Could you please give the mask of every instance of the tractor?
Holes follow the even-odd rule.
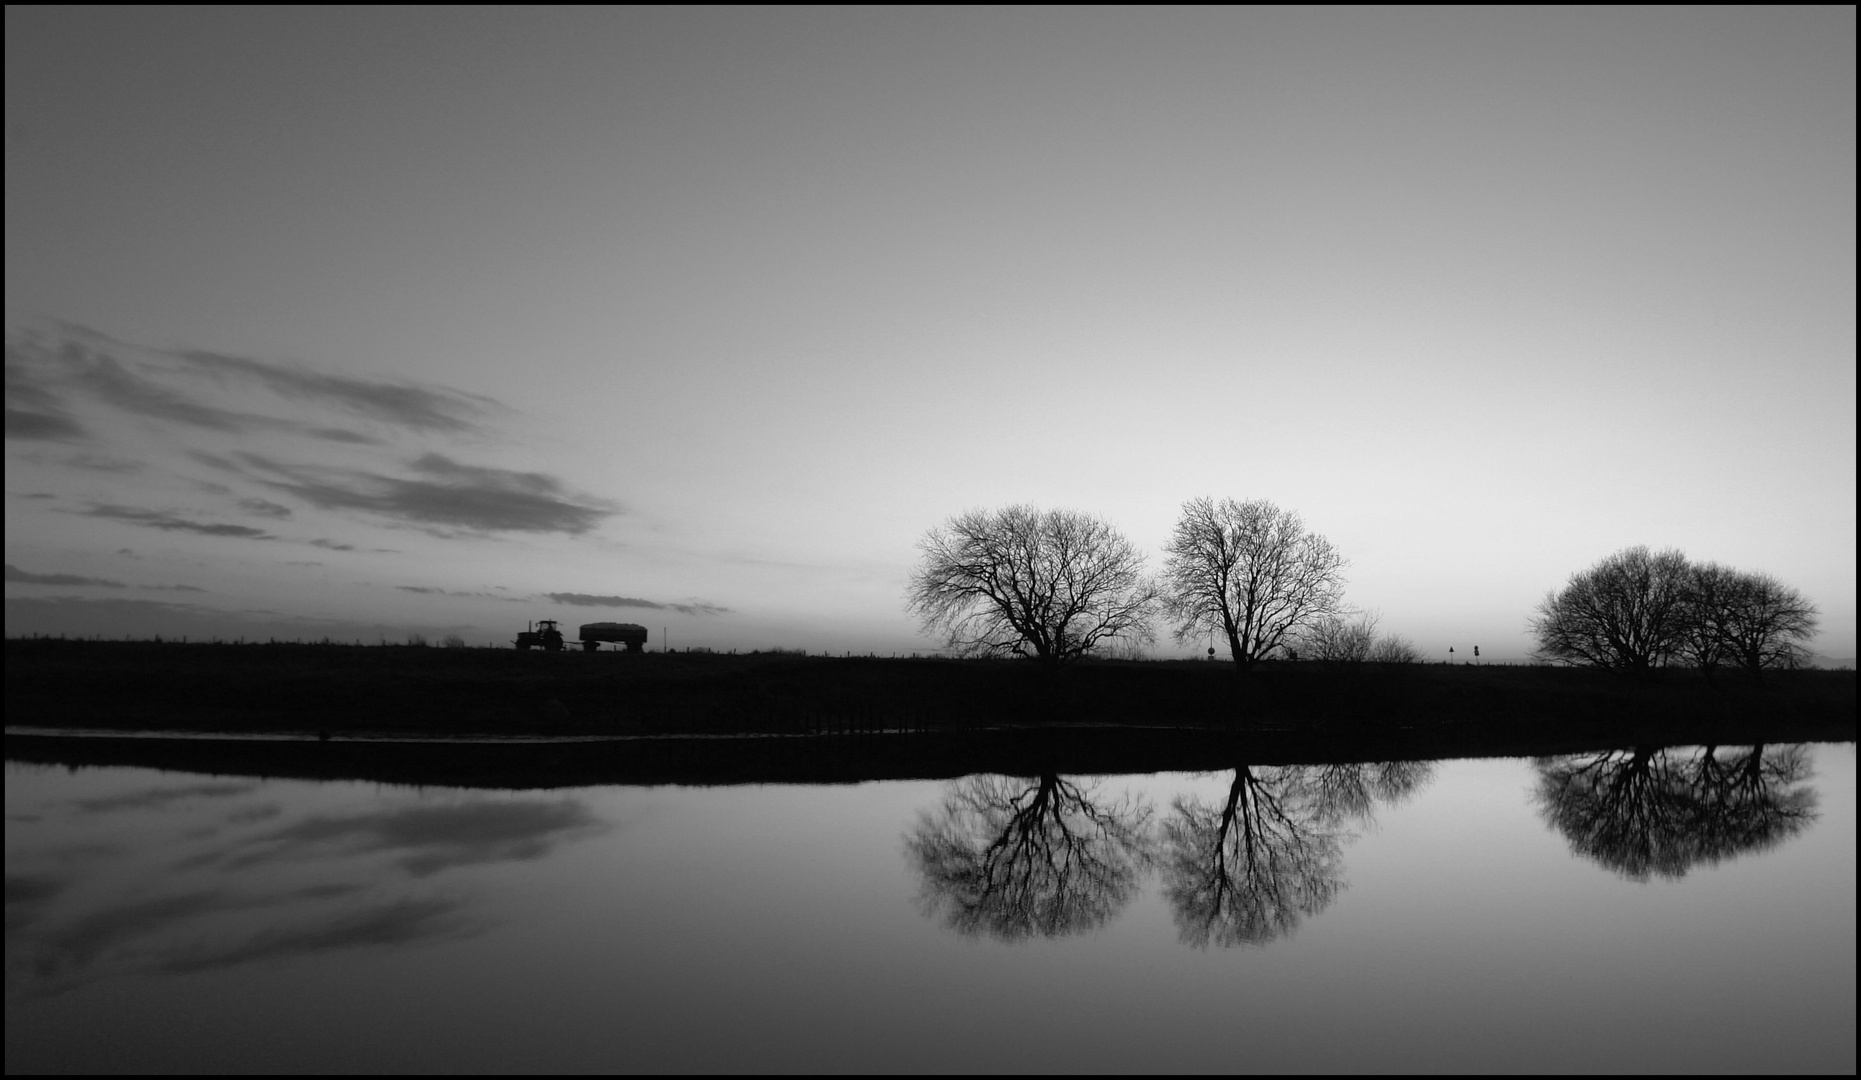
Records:
[[[563,635],[557,628],[557,620],[540,620],[529,629],[518,634],[514,644],[519,651],[525,651],[533,647],[540,648],[550,651],[562,651],[565,647]]]

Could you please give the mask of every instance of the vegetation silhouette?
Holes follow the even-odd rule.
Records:
[[[927,916],[942,916],[947,926],[967,936],[985,935],[1006,941],[1079,934],[1100,927],[1129,902],[1152,863],[1150,828],[1153,809],[1145,802],[1124,796],[1109,802],[1099,800],[1094,790],[1050,772],[1031,778],[976,776],[951,783],[937,813],[922,812],[917,826],[904,840],[907,857],[921,879],[920,905]]]
[[[1539,779],[1533,798],[1545,823],[1567,837],[1572,850],[1634,881],[1646,882],[1655,877],[1680,879],[1696,866],[1772,849],[1800,833],[1818,818],[1809,755],[1803,745],[1757,746],[1733,749],[1648,747],[1537,760]]]
[[[1186,501],[1166,551],[1164,609],[1180,643],[1218,634],[1227,642],[1233,662],[1246,670],[1280,651],[1297,648],[1301,634],[1322,621],[1345,614],[1343,569],[1349,564],[1327,539],[1306,529],[1300,516],[1261,499],[1244,503],[1203,497]]]
[[[1741,572],[1715,564],[1693,565],[1677,550],[1654,551],[1638,545],[1607,556],[1589,569],[1572,575],[1565,588],[1548,593],[1531,621],[1538,658],[1558,663],[1640,673],[1675,664],[1690,664],[1711,673],[1722,664],[1738,665],[1761,680],[1766,670],[1804,667],[1810,658],[1804,643],[1814,637],[1817,611],[1800,593],[1769,575]]]
[[[1411,664],[1420,662],[1419,652],[1407,638],[1393,634],[1378,635],[1376,631],[1380,616],[1372,614],[1361,614],[1353,618],[1335,615],[1318,620],[1301,635],[1300,653],[1303,658],[1314,661],[1353,665],[1369,663],[1385,664]]]
[[[1384,763],[1236,767],[1225,803],[1218,808],[1192,798],[1177,798],[1162,826],[1161,863],[1166,897],[1171,905],[1181,941],[1198,948],[1263,945],[1294,930],[1302,919],[1324,910],[1343,888],[1341,848],[1352,837],[1350,824],[1369,824],[1376,802],[1400,802],[1432,780],[1434,765],[1425,761]]]
[[[1089,658],[1057,670],[1013,661],[713,654],[523,653],[515,650],[8,639],[5,669],[8,753],[298,776],[431,779],[511,776],[512,783],[707,782],[959,777],[973,773],[1099,775],[1129,771],[1210,771],[1241,761],[1377,761],[1490,755],[1534,757],[1637,745],[1722,745],[1853,740],[1856,714],[1854,671],[1773,671],[1763,683],[1676,670],[1659,679],[1623,679],[1609,671],[1551,666],[1264,662],[1249,679],[1230,678],[1231,665],[1192,661],[1134,663]],[[134,739],[44,744],[60,731],[226,735],[225,740]],[[398,744],[381,738],[486,739],[495,744]],[[529,739],[576,739],[575,751],[530,743]],[[746,740],[660,736],[759,736]],[[284,740],[240,740],[259,733]]]
[[[1817,610],[1797,591],[1768,574],[1743,572],[1711,563],[1689,567],[1686,629],[1681,652],[1691,663],[1709,672],[1722,663],[1738,667],[1760,679],[1767,670],[1800,668],[1809,664],[1810,654],[1804,643],[1815,637]]]
[[[1100,519],[1071,510],[1042,510],[1016,504],[999,511],[970,510],[929,531],[920,542],[923,557],[908,586],[907,610],[921,619],[925,631],[942,634],[948,649],[961,656],[1020,656],[1053,666],[1086,657],[1103,643],[1149,641],[1156,588],[1143,574],[1143,555],[1126,538]]]

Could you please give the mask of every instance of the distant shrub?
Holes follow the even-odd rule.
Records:
[[[1302,637],[1302,652],[1306,659],[1344,663],[1419,663],[1420,655],[1413,643],[1400,635],[1375,633],[1380,616],[1363,615],[1353,620],[1334,617],[1322,620]]]
[[[412,633],[406,637],[406,644],[411,647],[428,647],[428,642],[424,634]]]
[[[1092,650],[1091,655],[1097,658],[1104,659],[1128,661],[1141,661],[1147,659],[1148,655],[1140,642],[1119,638],[1104,639]]]
[[[461,649],[467,646],[465,639],[460,634],[450,634],[445,637],[442,642],[443,647],[454,649]]]
[[[1364,615],[1352,620],[1334,616],[1320,620],[1302,635],[1300,652],[1304,659],[1346,663],[1359,663],[1369,659],[1376,644],[1375,630],[1379,617],[1372,615]]]

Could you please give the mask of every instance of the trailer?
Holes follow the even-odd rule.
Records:
[[[637,624],[609,622],[598,622],[580,625],[578,635],[584,651],[593,652],[604,642],[623,646],[629,653],[641,653],[647,641],[648,631],[644,626]]]

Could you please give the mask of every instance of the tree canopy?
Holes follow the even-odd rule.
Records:
[[[1081,512],[1016,505],[998,511],[970,510],[929,531],[920,542],[923,557],[908,586],[907,609],[920,618],[927,632],[942,632],[950,649],[962,655],[1015,655],[1057,664],[1082,657],[1109,640],[1151,641],[1150,621],[1158,590],[1143,573],[1144,556],[1109,524]]]
[[[1640,672],[1682,661],[1710,670],[1721,664],[1735,664],[1755,673],[1771,668],[1799,666],[1808,659],[1803,643],[1815,635],[1816,610],[1800,593],[1767,574],[1741,572],[1714,564],[1692,565],[1679,550],[1654,551],[1638,545],[1607,556],[1589,569],[1573,575],[1564,589],[1548,593],[1531,622],[1539,657],[1560,663]]]
[[[1306,529],[1300,516],[1262,499],[1244,503],[1231,499],[1217,501],[1204,497],[1186,502],[1167,548],[1165,610],[1176,626],[1175,639],[1186,642],[1208,632],[1225,637],[1234,662],[1245,668],[1298,641],[1301,632],[1324,619],[1345,613],[1343,596],[1345,559],[1326,538]]]

